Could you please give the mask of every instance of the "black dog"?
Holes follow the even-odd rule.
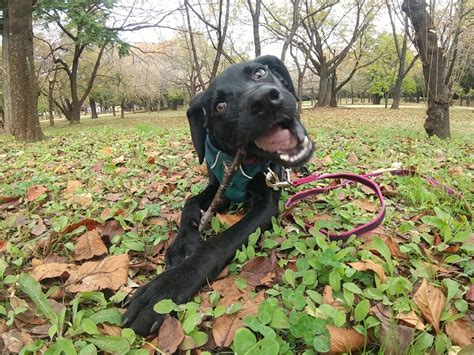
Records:
[[[136,291],[123,318],[123,324],[133,328],[139,335],[147,335],[155,331],[162,324],[163,316],[153,312],[153,306],[162,299],[171,299],[178,304],[188,301],[205,283],[214,279],[248,240],[248,236],[259,227],[265,229],[271,227],[271,218],[278,213],[279,192],[267,187],[264,172],[269,166],[276,174],[282,175],[282,167],[294,167],[302,165],[312,157],[313,145],[299,119],[295,90],[287,69],[279,59],[273,56],[263,56],[250,61],[234,65],[228,68],[212,82],[207,90],[194,97],[187,112],[193,143],[201,163],[206,159],[208,166],[209,185],[201,193],[187,200],[183,209],[178,235],[166,254],[167,270]],[[239,146],[245,147],[247,160],[233,180],[225,196],[229,199],[248,204],[248,211],[244,218],[221,234],[202,242],[198,230],[202,210],[207,210],[219,186],[219,181],[222,177],[222,160],[232,160]]]

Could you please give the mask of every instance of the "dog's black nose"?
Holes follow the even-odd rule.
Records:
[[[250,111],[252,114],[263,113],[270,110],[273,111],[281,106],[283,102],[283,98],[280,92],[277,88],[265,86],[263,86],[256,90],[255,94],[250,97],[249,104]]]

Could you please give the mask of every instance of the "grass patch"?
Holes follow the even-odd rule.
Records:
[[[401,349],[415,353],[429,352],[446,353],[456,345],[466,345],[472,302],[472,173],[474,169],[472,111],[464,109],[451,109],[453,139],[446,141],[426,138],[423,131],[424,108],[405,108],[395,111],[376,108],[304,110],[303,119],[316,144],[316,152],[308,168],[313,172],[325,173],[346,171],[362,173],[398,165],[414,169],[456,189],[463,198],[455,198],[431,186],[420,176],[398,178],[383,175],[379,180],[387,200],[388,210],[383,226],[371,235],[350,240],[345,244],[327,241],[317,230],[322,227],[341,231],[372,219],[377,207],[376,197],[353,185],[307,201],[274,220],[272,230],[252,234],[249,244],[235,255],[227,277],[202,290],[192,301],[185,305],[166,304],[166,312],[176,311],[177,323],[173,323],[173,334],[183,334],[179,344],[163,344],[164,339],[146,342],[128,329],[120,329],[120,302],[130,290],[130,284],[113,292],[99,288],[111,280],[98,278],[96,289],[74,288],[68,278],[87,262],[99,265],[104,256],[125,258],[125,273],[113,277],[118,279],[125,277],[140,285],[163,269],[164,252],[177,231],[177,223],[185,198],[200,191],[206,184],[205,170],[198,165],[190,140],[184,111],[130,114],[124,119],[105,116],[97,120],[86,118],[76,127],[59,120],[54,128],[44,127],[48,140],[28,145],[19,144],[0,134],[0,343],[12,352],[23,350],[75,353],[82,352],[144,353],[156,346],[216,352],[228,346],[240,354],[266,350],[270,354],[310,353],[333,351],[360,351],[367,354]],[[245,313],[234,339],[220,339],[218,329],[225,329],[224,317],[237,319]],[[221,217],[213,220],[211,234],[223,230],[229,218]],[[83,248],[84,236],[106,248],[98,255],[93,253],[103,247]],[[315,223],[315,228],[305,229],[305,222]],[[284,191],[283,201],[293,192]],[[104,275],[111,275],[112,270],[105,269]]]

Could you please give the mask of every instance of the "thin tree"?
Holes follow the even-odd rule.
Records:
[[[260,30],[260,22],[261,4],[261,0],[255,0],[255,7],[253,4],[252,0],[247,0],[247,2],[252,19],[253,39],[254,40],[255,56],[257,57],[261,55],[261,51]]]
[[[462,0],[455,3],[450,3],[450,8],[453,12],[453,16],[441,28],[441,36],[438,35],[438,30],[434,23],[433,14],[435,13],[434,4],[430,3],[429,8],[425,0],[403,0],[402,9],[410,20],[415,33],[414,42],[422,64],[427,94],[428,108],[424,128],[429,136],[435,135],[443,139],[450,137],[450,127],[449,106],[451,98],[451,88],[453,84],[453,74],[459,66],[459,58],[463,57],[459,52],[461,34],[465,31],[465,21],[469,14],[474,11],[472,7],[466,7],[467,0]]]
[[[415,63],[418,58],[418,55],[414,56],[410,63],[406,63],[407,59],[409,36],[410,36],[408,20],[405,16],[400,19],[404,28],[401,43],[399,34],[397,30],[395,17],[399,12],[393,3],[389,0],[385,0],[385,4],[387,9],[390,21],[398,62],[397,74],[394,86],[391,91],[393,100],[391,105],[391,109],[397,109],[399,108],[402,91],[402,87],[403,81]]]
[[[5,124],[5,129],[19,141],[28,142],[38,141],[44,139],[37,112],[37,103],[38,91],[34,66],[33,53],[33,35],[32,24],[33,0],[4,0],[1,5],[3,5],[3,52]]]

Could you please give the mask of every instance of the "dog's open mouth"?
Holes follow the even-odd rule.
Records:
[[[298,166],[308,161],[312,155],[313,151],[313,144],[304,132],[304,130],[298,129],[295,131],[276,123],[268,132],[257,138],[254,142],[258,149],[266,153],[270,153],[273,159],[277,158],[285,166]]]

